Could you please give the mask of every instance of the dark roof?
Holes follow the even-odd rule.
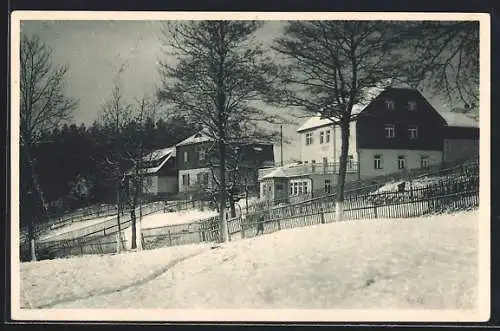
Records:
[[[433,109],[445,125],[447,123],[444,117],[437,111],[435,107],[430,104],[420,91],[411,88],[387,87],[364,108],[360,113],[361,116],[370,106],[374,102],[381,99],[389,98],[394,99],[397,103],[397,100],[417,100],[417,99],[421,100],[427,104],[429,108]]]

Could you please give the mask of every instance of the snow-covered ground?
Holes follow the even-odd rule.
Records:
[[[434,185],[439,184],[439,182],[447,179],[447,176],[425,176],[427,177],[417,178],[410,181],[406,180],[392,181],[387,183],[372,193],[373,194],[383,193],[390,192],[398,192],[398,185],[405,183],[405,190],[425,188]]]
[[[300,308],[327,309],[331,308],[430,309],[464,309],[476,307],[478,284],[478,210],[420,218],[364,220],[342,222],[285,230],[254,238],[235,241],[209,251],[206,246],[189,245],[113,256],[98,256],[27,263],[21,265],[22,306],[62,308],[236,308]],[[198,250],[203,253],[187,259],[166,270],[166,266],[175,254],[186,256]],[[154,274],[145,281],[136,281]],[[53,304],[62,298],[67,298],[58,304]]]
[[[248,205],[249,207],[252,206],[257,203],[265,201],[262,199],[257,198],[259,197],[249,197],[248,200]],[[241,207],[242,211],[242,213],[245,213],[246,202],[245,198],[243,198],[235,202]]]
[[[171,225],[188,223],[207,218],[218,215],[216,211],[206,210],[208,211],[192,210],[187,210],[183,211],[167,213],[163,213],[151,214],[143,217],[142,222],[142,228],[152,228],[166,226]]]
[[[149,228],[160,227],[170,225],[187,223],[217,215],[216,212],[212,211],[186,210],[188,211],[183,211],[167,213],[154,213],[143,217],[142,226],[144,228]],[[93,219],[79,222],[75,222],[59,229],[51,231],[40,237],[40,241],[44,241],[54,239],[59,239],[58,236],[74,232],[76,237],[79,237],[78,233],[82,231],[82,229],[93,227],[92,231],[98,230],[101,223],[102,223],[102,228],[111,224],[106,224],[106,222],[117,217],[115,216],[108,216],[106,217]],[[124,231],[127,239],[131,236],[131,230],[130,227]]]
[[[99,256],[89,255],[67,259],[49,260],[21,263],[21,307],[28,308],[42,308],[58,302],[91,296],[109,291],[114,291],[140,282],[144,282],[149,278],[164,271],[168,265],[182,258],[203,252],[210,248],[206,245],[186,245],[139,252],[129,252],[118,255],[112,254]]]

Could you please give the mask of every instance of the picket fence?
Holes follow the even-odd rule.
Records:
[[[401,218],[416,217],[449,210],[475,208],[479,205],[479,175],[451,177],[430,186],[398,192],[370,193],[346,196],[344,203],[344,220],[388,218]],[[264,234],[286,229],[335,222],[335,200],[323,198],[295,204],[265,209],[229,220],[228,224],[230,240],[255,237],[257,231],[258,222],[263,222]],[[189,223],[172,225],[142,230],[142,241],[144,249],[152,249],[162,247],[218,241],[219,237],[219,218],[215,216],[210,218]],[[117,223],[98,234],[43,243],[39,243],[37,249],[40,253],[40,258],[57,258],[69,256],[88,254],[104,254],[116,252],[117,240]],[[130,226],[130,220],[125,220],[120,228],[125,229]],[[128,244],[123,240],[122,247]]]

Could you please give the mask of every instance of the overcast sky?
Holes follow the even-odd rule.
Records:
[[[69,66],[66,83],[67,95],[79,99],[79,107],[74,113],[74,122],[78,124],[83,123],[90,125],[98,116],[102,104],[109,98],[119,68],[125,64],[125,69],[120,76],[122,86],[126,100],[130,102],[144,94],[153,95],[160,80],[158,72],[158,61],[161,57],[161,29],[162,23],[158,21],[23,21],[21,27],[21,34],[38,34],[53,50],[53,61],[55,65],[64,64]],[[266,22],[262,28],[257,34],[257,38],[265,43],[269,42],[280,32],[283,25],[280,21]],[[291,144],[285,146],[284,159],[298,158],[298,149]],[[295,130],[298,126],[284,126],[284,135],[293,142],[296,138]],[[431,103],[439,109],[439,101],[428,99]],[[297,125],[306,120],[297,119]],[[279,160],[279,147],[277,152],[276,159]]]

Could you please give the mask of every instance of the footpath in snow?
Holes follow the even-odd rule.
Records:
[[[23,307],[27,307],[29,297],[32,306],[45,305],[52,308],[200,308],[304,309],[356,308],[361,309],[377,308],[390,309],[463,309],[476,307],[478,279],[478,211],[409,219],[386,219],[350,221],[286,230],[250,239],[239,240],[211,250],[206,246],[191,245],[113,256],[96,256],[22,264],[21,271]],[[168,264],[174,251],[187,257],[196,247],[203,251],[144,281],[117,291],[111,290],[120,284],[131,284]],[[80,300],[66,300],[54,305],[61,298],[78,298],[90,293]],[[98,295],[107,289],[107,294]]]

